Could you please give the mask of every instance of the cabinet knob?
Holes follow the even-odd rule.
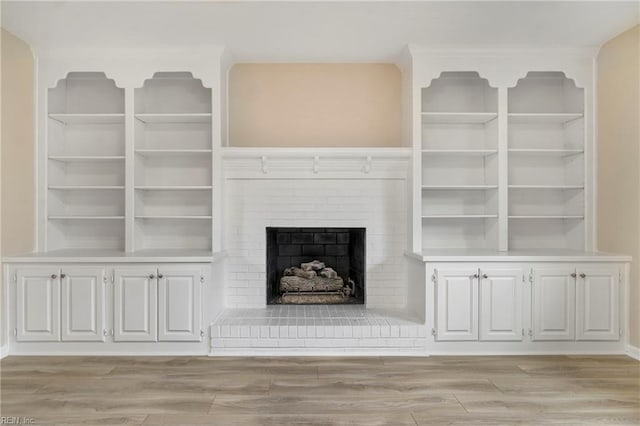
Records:
[[[66,274],[62,273],[61,273],[60,277],[63,279],[66,278]]]
[[[154,274],[150,274],[149,277],[149,279],[154,279],[155,278]]]
[[[482,277],[483,279],[487,279],[488,277],[488,275],[487,274],[483,274]]]
[[[51,279],[57,279],[57,275],[56,274],[52,274],[51,277]]]
[[[479,278],[479,275],[477,274],[472,275],[470,278],[477,279]]]
[[[576,278],[577,274],[574,272],[573,274],[572,272],[570,276],[573,278]]]
[[[162,279],[163,278],[163,274],[159,273],[158,276],[159,279]]]
[[[582,278],[586,278],[586,274],[585,273],[581,273],[579,276]]]

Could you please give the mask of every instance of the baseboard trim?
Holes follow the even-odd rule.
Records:
[[[395,348],[349,349],[343,350],[331,348],[226,348],[218,348],[210,350],[209,357],[224,357],[228,356],[241,357],[302,357],[373,357],[383,356],[388,357],[427,357],[430,355],[423,349],[407,349],[399,350]]]
[[[0,347],[0,359],[2,359],[8,356],[9,354],[9,350],[8,345],[5,345]]]
[[[628,344],[625,351],[626,355],[630,357],[640,361],[640,348],[634,346],[630,344]]]

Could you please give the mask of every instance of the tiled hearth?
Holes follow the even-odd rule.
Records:
[[[394,355],[418,354],[424,355],[426,338],[424,325],[420,326],[419,321],[408,316],[402,311],[385,311],[374,309],[366,309],[362,306],[350,305],[273,305],[263,309],[225,309],[211,327],[212,355],[229,355],[245,353],[249,347],[254,354],[269,354],[298,353],[306,355],[340,353],[358,354],[359,350],[367,354],[376,353]]]

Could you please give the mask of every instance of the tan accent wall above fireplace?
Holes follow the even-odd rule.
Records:
[[[401,131],[402,114],[401,107],[401,72],[395,65],[363,63],[353,64],[306,64],[285,63],[281,64],[236,64],[229,72],[229,145],[248,147],[396,147],[401,145],[402,136]]]

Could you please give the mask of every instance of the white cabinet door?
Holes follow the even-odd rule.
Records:
[[[522,289],[523,285],[522,281],[523,273],[521,269],[489,269],[481,268],[480,287],[480,301],[479,330],[480,340],[493,341],[522,341]]]
[[[16,272],[17,277],[16,312],[16,326],[17,330],[16,337],[17,341],[60,341],[60,302],[59,269],[51,267],[34,267],[21,269]]]
[[[619,266],[610,266],[604,265],[600,267],[580,266],[577,269],[578,274],[576,286],[576,307],[577,311],[576,340],[619,340]]]
[[[105,270],[101,268],[73,267],[63,267],[61,271],[61,321],[62,341],[104,341],[105,311]]]
[[[478,339],[478,269],[470,268],[461,268],[457,270],[437,270],[436,301],[437,299],[436,336],[437,341],[465,341]]]
[[[534,276],[532,302],[533,321],[532,340],[575,340],[575,276],[575,269],[572,267],[542,268],[534,269]]]
[[[158,311],[158,340],[163,341],[201,341],[201,272],[199,268],[191,268],[187,267],[175,268],[161,266],[158,272],[158,298],[159,302]]]
[[[157,281],[155,268],[141,267],[142,268],[120,269],[115,269],[114,304],[114,341],[157,341]]]

